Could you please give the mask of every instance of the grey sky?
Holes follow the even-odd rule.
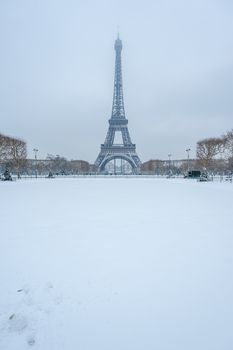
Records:
[[[153,158],[167,158],[168,153],[172,153],[172,159],[186,157],[185,150],[188,146],[192,149],[191,156],[195,156],[195,144],[200,138],[218,136],[233,127],[233,2],[225,0],[158,0],[146,0],[142,1],[118,0],[81,1],[77,0],[0,0],[0,132],[21,137],[27,141],[30,157],[35,146],[39,149],[39,157],[45,157],[48,153],[64,155],[69,159],[85,159],[93,163],[106,136],[111,109],[113,90],[114,62],[114,42],[119,24],[121,38],[123,42],[123,79],[126,115],[129,120],[129,129],[132,140],[137,146],[137,152],[143,161]]]

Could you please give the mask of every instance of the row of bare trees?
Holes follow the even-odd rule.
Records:
[[[27,175],[33,175],[37,174],[42,176],[51,173],[54,175],[63,175],[82,174],[86,174],[90,172],[90,165],[88,162],[81,160],[68,160],[64,157],[58,155],[54,156],[50,154],[44,159],[38,159],[36,160],[32,159],[28,159],[25,168],[24,173]]]
[[[197,163],[201,169],[205,169],[211,171],[233,171],[233,129],[227,132],[223,135],[221,137],[204,139],[197,142],[197,147],[196,151]]]
[[[6,135],[0,134],[0,162],[1,168],[7,168],[12,171],[14,171],[19,177],[23,167],[24,167],[26,163],[27,151],[26,142],[20,139],[7,136]]]

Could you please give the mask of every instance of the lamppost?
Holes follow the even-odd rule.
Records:
[[[168,153],[169,163],[169,175],[171,175],[171,156],[173,155],[169,154]]]
[[[37,179],[37,155],[38,149],[34,148],[33,150],[35,154],[35,175]]]
[[[191,150],[189,147],[187,150],[186,148],[187,156],[187,166],[188,170],[187,168],[188,172],[189,172],[189,154]]]

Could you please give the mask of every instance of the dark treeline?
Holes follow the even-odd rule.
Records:
[[[54,156],[49,154],[46,159],[27,159],[26,165],[24,169],[22,169],[23,173],[27,175],[35,175],[33,174],[42,175],[46,175],[50,174],[57,175],[70,175],[87,174],[90,172],[91,166],[87,161],[79,160],[68,160],[64,157],[58,155]]]
[[[195,159],[171,160],[162,160],[156,159],[148,161],[142,164],[141,169],[141,174],[156,174],[164,175],[169,173],[178,174],[184,174],[189,170],[198,170],[210,172],[214,174],[233,173],[233,129],[218,137],[213,137],[202,139],[197,142]],[[27,159],[27,146],[25,141],[17,138],[6,136],[0,133],[0,173],[2,173],[7,169],[12,173],[19,177],[22,175],[47,175],[50,173],[54,175],[71,175],[96,173],[95,167],[86,161],[80,160],[68,160],[64,157],[57,155],[48,155],[46,159]]]

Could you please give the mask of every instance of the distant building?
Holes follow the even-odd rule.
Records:
[[[146,174],[152,174],[163,175],[169,172],[170,171],[175,174],[181,174],[187,172],[188,168],[191,170],[195,169],[196,165],[196,159],[192,159],[186,160],[188,159],[174,160],[165,160],[153,159],[146,162],[142,163],[141,168],[141,173]]]
[[[70,163],[70,167],[73,173],[89,173],[90,171],[90,165],[87,161],[81,160],[71,160]]]

